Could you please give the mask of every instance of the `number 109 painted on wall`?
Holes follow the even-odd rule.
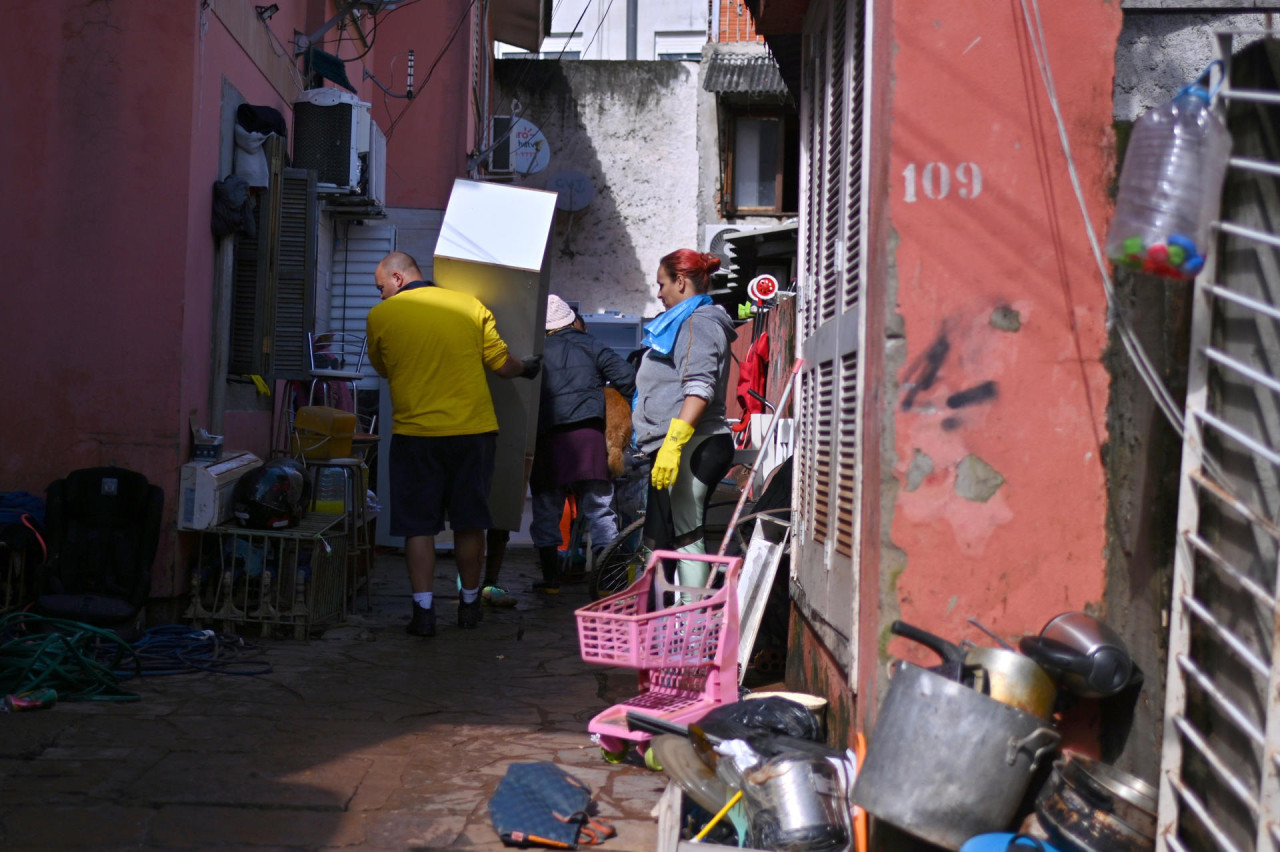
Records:
[[[972,200],[980,194],[982,189],[982,174],[976,163],[964,162],[957,164],[954,169],[954,181],[951,170],[945,163],[931,162],[920,168],[914,163],[909,164],[903,171],[904,185],[904,202],[911,203],[917,201],[917,183],[924,198],[931,200],[944,200],[951,194],[954,185],[955,195],[961,199]]]

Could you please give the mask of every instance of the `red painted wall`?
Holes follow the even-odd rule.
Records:
[[[905,365],[898,371],[892,418],[896,489],[889,537],[905,556],[903,571],[879,577],[903,618],[949,637],[987,641],[965,621],[971,615],[1002,634],[1036,632],[1055,613],[1100,603],[1104,584],[1105,498],[1102,458],[1109,377],[1100,360],[1106,340],[1104,295],[1051,110],[1017,3],[981,4],[925,0],[893,5],[893,82],[890,127],[881,121],[878,139],[890,145],[888,206],[894,234],[897,307],[905,332]],[[1096,1],[1039,5],[1059,100],[1092,223],[1101,234],[1110,208],[1105,186],[1112,176],[1111,96],[1115,46],[1121,20],[1118,4]],[[957,494],[957,482],[976,458],[998,472],[1004,481],[985,502]],[[922,662],[931,658],[899,638],[888,649]],[[909,471],[927,456],[933,469],[917,485]],[[876,648],[864,648],[864,661],[881,659]],[[945,194],[940,177],[944,166],[952,179]]]
[[[147,4],[22,0],[11,10],[23,23],[22,49],[0,53],[11,122],[0,142],[9,169],[6,203],[0,207],[0,257],[8,279],[0,291],[0,315],[6,320],[0,350],[7,368],[7,402],[0,411],[0,489],[42,492],[51,481],[76,468],[112,464],[138,470],[165,489],[167,509],[152,591],[158,598],[182,592],[182,574],[175,553],[178,470],[189,454],[188,418],[208,423],[213,311],[214,242],[209,228],[213,181],[218,180],[223,79],[252,103],[274,106],[289,118],[289,99],[272,87],[247,48],[218,15],[245,11],[232,1],[178,4],[161,14]],[[471,122],[466,116],[471,28],[468,21],[426,85],[427,69],[468,2],[451,0],[445,4],[416,4],[390,16],[366,62],[396,91],[403,91],[403,77],[390,76],[391,60],[416,47],[420,94],[393,137],[387,186],[394,204],[442,208],[454,176],[460,175]],[[314,33],[334,12],[327,0],[283,0],[269,26],[282,53],[296,30]],[[228,411],[227,423],[251,441],[264,436],[269,417]],[[361,63],[349,61],[346,71],[363,99],[381,105],[372,83],[361,79]],[[331,30],[325,46],[350,59],[360,51],[350,35]],[[385,130],[389,124],[385,108],[374,117]],[[260,22],[250,20],[250,34],[261,37]]]
[[[6,319],[0,354],[7,367],[7,403],[0,414],[0,489],[42,493],[51,481],[78,467],[115,464],[138,470],[163,486],[170,499],[176,482],[181,433],[178,426],[186,343],[186,312],[194,290],[189,256],[193,54],[198,22],[194,4],[164,15],[145,5],[23,2],[17,14],[25,23],[21,50],[4,52],[0,67],[21,98],[0,147],[11,167],[5,183],[9,196],[0,213],[4,268],[9,279],[0,296],[0,312]]]
[[[409,48],[415,50],[415,99],[383,99],[380,92],[373,100],[373,117],[388,135],[388,206],[444,209],[455,178],[466,175],[466,153],[475,147],[475,107],[469,85],[474,37],[470,0],[447,0],[406,6],[387,18],[390,26],[378,29],[377,49],[370,70],[396,93],[403,93]]]

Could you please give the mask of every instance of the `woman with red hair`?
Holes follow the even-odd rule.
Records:
[[[666,310],[647,326],[642,344],[646,348],[636,375],[637,399],[632,416],[637,447],[653,460],[644,535],[655,548],[673,549],[685,553],[705,553],[703,522],[714,489],[732,464],[733,446],[725,414],[731,343],[736,335],[730,316],[710,299],[711,275],[721,266],[719,257],[682,248],[662,258],[657,273],[658,297]],[[703,586],[710,567],[702,562],[679,560],[678,571],[680,585]]]

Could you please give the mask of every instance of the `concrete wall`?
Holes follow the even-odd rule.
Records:
[[[1127,12],[1116,44],[1114,94],[1114,115],[1117,121],[1131,121],[1144,112],[1167,101],[1181,88],[1202,72],[1215,56],[1215,33],[1224,30],[1263,29],[1266,16],[1259,14],[1219,15],[1171,12],[1161,13],[1141,13]],[[1240,39],[1236,49],[1256,39],[1257,35]]]
[[[519,114],[542,130],[550,148],[550,161],[544,171],[514,179],[517,185],[548,189],[558,173],[571,170],[586,174],[594,189],[594,199],[577,214],[558,210],[552,247],[551,290],[567,299],[580,301],[584,312],[607,310],[651,316],[659,312],[655,279],[658,260],[673,249],[698,246],[696,125],[697,77],[693,62],[587,62],[557,63],[532,60],[502,60],[495,63],[495,112],[503,114],[514,98],[524,110]]]

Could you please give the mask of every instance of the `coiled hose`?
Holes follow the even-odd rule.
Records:
[[[52,687],[62,701],[138,701],[140,696],[120,685],[131,678],[202,672],[237,675],[269,674],[272,666],[264,660],[244,659],[260,650],[233,635],[175,625],[151,628],[132,646],[113,631],[70,620],[46,617],[27,612],[14,612],[0,618],[0,694],[18,694]]]

